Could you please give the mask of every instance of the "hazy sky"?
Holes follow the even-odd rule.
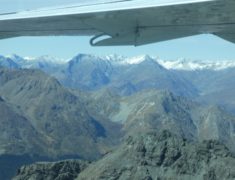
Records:
[[[119,54],[127,56],[133,56],[143,54],[147,54],[166,59],[174,59],[183,57],[191,59],[220,60],[228,59],[231,60],[235,60],[235,44],[230,43],[212,35],[201,35],[192,37],[179,39],[137,47],[91,47],[89,44],[89,37],[24,37],[0,40],[0,54],[2,55],[17,54],[23,56],[33,56],[50,55],[65,58],[70,58],[79,53],[89,53],[101,55],[110,54]],[[19,11],[25,9],[30,9],[56,5],[69,4],[79,2],[79,0],[0,0],[0,13],[14,11]]]

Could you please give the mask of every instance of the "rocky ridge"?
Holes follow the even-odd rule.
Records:
[[[202,105],[186,98],[175,95],[171,92],[162,90],[158,91],[154,90],[146,90],[127,97],[119,96],[111,91],[105,91],[92,94],[91,99],[88,103],[89,111],[100,112],[103,116],[108,117],[112,121],[123,124],[123,131],[129,135],[152,130],[158,131],[163,129],[167,129],[184,137],[191,140],[201,141],[213,139],[214,140],[218,140],[226,145],[231,151],[235,152],[235,143],[234,139],[235,135],[235,117],[221,108],[216,106],[210,106]]]
[[[196,180],[196,179],[211,180],[222,179],[231,180],[235,178],[235,169],[234,171],[235,160],[234,156],[228,151],[228,149],[216,141],[205,141],[200,143],[190,142],[180,137],[178,137],[168,131],[164,131],[160,133],[152,132],[141,134],[135,137],[129,137],[121,147],[106,156],[100,160],[92,164],[82,172],[78,176],[77,180],[87,179],[88,180],[111,179],[127,180],[131,179],[166,180],[170,179],[183,180],[191,179]]]
[[[226,147],[222,145],[217,141],[208,140],[200,143],[189,141],[168,131],[165,130],[157,133],[153,132],[141,133],[136,136],[129,136],[121,146],[108,154],[101,159],[87,166],[83,171],[77,170],[74,174],[78,174],[77,178],[72,177],[71,179],[82,180],[98,180],[105,179],[130,180],[134,179],[157,180],[167,180],[171,179],[182,180],[186,180],[190,179],[195,180],[233,180],[235,177],[235,158]],[[23,167],[18,171],[18,175],[13,180],[34,180],[38,180],[42,177],[47,180],[51,180],[55,177],[63,177],[64,172],[60,173],[60,168],[53,169],[57,163],[51,163],[47,164],[35,164]],[[58,164],[67,164],[62,162]],[[65,168],[70,171],[71,168]],[[64,180],[63,178],[59,180]]]
[[[25,180],[29,179],[40,180],[71,180],[76,178],[80,172],[84,170],[88,165],[89,163],[85,161],[77,160],[68,160],[64,161],[54,162],[49,163],[43,162],[39,162],[29,166],[25,166],[21,167],[18,171],[18,175],[12,180]]]

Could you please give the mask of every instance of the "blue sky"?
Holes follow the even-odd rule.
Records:
[[[147,54],[165,59],[174,59],[183,57],[191,59],[212,60],[223,60],[227,59],[231,60],[235,60],[235,44],[230,43],[212,35],[201,35],[197,36],[179,39],[137,47],[91,47],[89,44],[89,37],[22,37],[3,40],[0,40],[0,54],[2,55],[17,54],[23,56],[33,56],[50,55],[65,58],[70,58],[79,53],[89,53],[101,55],[112,54],[118,54],[126,56],[134,56],[143,54]],[[79,2],[79,0],[1,0],[0,13],[14,11],[19,11],[25,9],[30,9],[56,5],[68,4]]]

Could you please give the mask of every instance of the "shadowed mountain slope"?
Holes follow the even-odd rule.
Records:
[[[46,141],[43,140],[43,135],[38,133],[34,128],[29,121],[29,120],[24,117],[18,112],[17,108],[7,103],[1,98],[0,99],[0,124],[1,122],[0,131],[0,142],[1,140],[0,150],[1,154],[16,154],[14,155],[29,153],[30,151],[36,153],[40,153],[45,152],[45,149],[41,147],[46,146]]]
[[[44,135],[44,138],[50,145],[46,154],[51,156],[66,155],[77,155],[83,157],[95,158],[100,152],[105,151],[106,144],[112,144],[112,137],[110,137],[109,130],[107,132],[105,126],[111,125],[111,123],[107,122],[103,125],[96,119],[89,114],[84,106],[82,99],[72,94],[66,88],[62,87],[58,81],[51,77],[37,70],[12,70],[0,69],[0,94],[9,102],[16,105],[21,111],[36,131]]]

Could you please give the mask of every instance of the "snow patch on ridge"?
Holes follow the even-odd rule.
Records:
[[[129,57],[130,58],[126,57],[121,57],[123,58],[118,57],[118,59],[119,60],[110,58],[111,60],[111,62],[115,62],[120,65],[128,65],[139,64],[143,62],[148,60],[152,60],[157,62],[157,59],[153,57],[151,57],[147,55],[139,55],[141,56]]]
[[[47,55],[43,55],[45,56],[35,57],[24,57],[24,60],[28,61],[41,62],[45,62],[59,64],[67,63],[67,61],[61,58],[54,57]]]
[[[178,59],[180,60],[170,61],[162,60],[158,60],[158,63],[167,69],[180,70],[192,71],[199,70],[212,70],[217,71],[226,69],[235,67],[235,61],[194,61],[182,59]]]

